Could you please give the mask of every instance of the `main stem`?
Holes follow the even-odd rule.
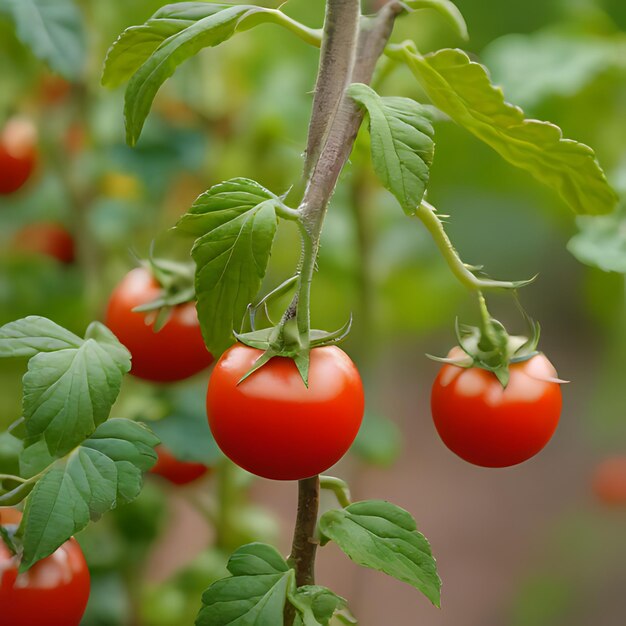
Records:
[[[375,17],[365,22],[361,18],[359,0],[327,0],[320,62],[308,139],[305,172],[307,180],[299,211],[303,242],[298,291],[287,312],[287,316],[295,314],[301,336],[308,337],[310,326],[310,288],[315,268],[324,218],[339,176],[350,154],[364,114],[345,93],[350,83],[359,82],[368,84],[371,80],[377,61],[383,52],[392,30],[395,17],[405,9],[397,0],[386,4]],[[317,545],[315,534],[319,503],[319,476],[298,481],[298,511],[289,561],[295,569],[297,586],[315,583],[315,560]],[[293,623],[294,609],[288,604],[285,613],[285,624],[289,626]]]

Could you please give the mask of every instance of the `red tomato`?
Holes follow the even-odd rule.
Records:
[[[163,445],[158,445],[156,451],[158,456],[157,463],[151,468],[150,472],[161,476],[176,485],[184,485],[192,482],[206,474],[209,468],[201,463],[182,461],[173,456]]]
[[[298,480],[319,474],[337,462],[349,448],[358,432],[364,411],[364,397],[361,379],[355,365],[343,351],[335,346],[318,347],[311,351],[308,389],[304,384],[294,362],[289,358],[275,357],[239,385],[239,380],[248,372],[262,351],[237,343],[225,352],[216,365],[209,383],[207,397],[207,410],[210,428],[220,448],[235,463],[254,474],[275,480]]]
[[[0,194],[10,194],[22,187],[30,177],[34,169],[37,158],[37,131],[34,125],[27,119],[16,117],[9,120],[0,134]]]
[[[7,626],[41,626],[46,623],[53,626],[78,626],[86,608],[90,590],[90,575],[81,549],[76,541],[72,538],[56,550],[53,554],[37,563],[25,573],[18,574],[19,563],[0,539],[0,622]],[[3,508],[0,518],[4,525],[19,522],[19,514],[6,514]]]
[[[599,464],[596,469],[593,476],[593,491],[599,500],[608,505],[626,505],[626,456],[614,456],[606,459]]]
[[[431,399],[432,414],[437,431],[447,447],[466,461],[483,467],[504,467],[518,464],[537,454],[551,438],[558,424],[562,403],[560,386],[556,380],[556,372],[544,354],[539,354],[526,361],[510,365],[510,380],[505,390],[492,372],[477,368],[464,368],[447,364],[443,366],[433,385]]]
[[[171,382],[188,378],[205,368],[213,361],[213,357],[207,350],[202,337],[195,307],[191,302],[174,307],[166,324],[156,333],[152,327],[157,312],[133,312],[133,308],[155,300],[160,294],[160,286],[146,268],[136,268],[127,274],[113,292],[110,298],[106,315],[106,324],[133,356],[131,373],[140,378],[156,382]]]
[[[63,263],[69,264],[73,262],[75,258],[74,240],[71,234],[63,227],[58,224],[41,222],[29,225],[20,230],[16,235],[14,240],[15,246],[18,250],[46,255],[54,258]]]

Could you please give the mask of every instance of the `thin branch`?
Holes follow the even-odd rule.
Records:
[[[535,277],[527,280],[517,281],[500,281],[487,278],[479,278],[471,271],[470,267],[462,261],[444,229],[442,222],[436,214],[436,209],[426,201],[422,202],[415,214],[422,222],[429,232],[455,277],[468,289],[473,291],[506,289],[515,290],[532,282]]]
[[[331,0],[327,1],[324,28],[324,36],[321,48],[319,70],[316,83],[308,134],[304,171],[305,178],[307,178],[322,148],[326,136],[337,111],[346,87],[349,83],[354,63],[360,13],[359,0]]]

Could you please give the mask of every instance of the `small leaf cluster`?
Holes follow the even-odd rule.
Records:
[[[21,571],[26,570],[39,560],[51,554],[64,542],[88,524],[116,506],[132,501],[141,491],[143,473],[155,463],[158,438],[141,424],[130,420],[110,417],[110,412],[119,392],[123,376],[130,370],[130,354],[107,328],[98,322],[91,323],[82,339],[44,317],[31,316],[0,327],[0,357],[28,357],[28,368],[23,380],[23,416],[13,425],[12,434],[23,442],[19,458],[19,476],[4,476],[0,491],[0,505],[14,505],[25,500],[24,514],[16,536],[21,548]]]
[[[241,547],[233,553],[227,566],[231,576],[213,583],[202,595],[202,606],[196,621],[196,626],[228,626],[236,624],[253,624],[271,626],[282,623],[286,605],[291,604],[295,610],[297,626],[327,626],[333,616],[343,624],[357,623],[347,609],[346,601],[325,587],[314,585],[296,586],[295,570],[272,546],[260,543],[252,543]],[[434,604],[439,606],[441,584],[428,542],[416,528],[416,522],[408,512],[386,501],[364,501],[351,504],[342,509],[332,509],[323,514],[319,522],[320,541],[323,546],[332,540],[352,560],[359,565],[382,572],[418,589]]]

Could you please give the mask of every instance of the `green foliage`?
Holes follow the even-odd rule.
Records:
[[[328,626],[329,622],[338,610],[345,609],[347,605],[346,600],[324,587],[316,585],[307,585],[299,588],[289,596],[290,601],[299,611],[293,626]]]
[[[277,224],[276,209],[282,205],[280,199],[257,183],[248,179],[237,178],[214,186],[198,198],[187,214],[183,216],[176,226],[177,230],[197,237],[191,253],[197,265],[196,280],[197,306],[204,339],[210,351],[218,355],[233,342],[233,330],[239,328],[248,305],[255,297],[259,289],[267,267]]]
[[[227,567],[232,576],[213,583],[204,593],[202,597],[203,608],[199,612],[195,626],[275,626],[281,623],[289,585],[293,583],[293,572],[276,549],[266,544],[254,543],[243,546],[233,553]]]
[[[67,457],[51,465],[38,480],[27,502],[20,530],[24,550],[20,568],[23,572],[39,560],[51,554],[64,542],[88,524],[116,506],[131,501],[140,493],[142,481],[142,472],[150,468],[157,459],[153,448],[159,441],[149,430],[135,422],[123,419],[111,419],[103,424]]]
[[[420,55],[409,45],[403,45],[402,50],[404,59],[434,104],[455,121],[493,148],[507,161],[533,175],[537,180],[557,190],[574,211],[583,214],[601,214],[610,212],[616,204],[617,196],[608,184],[591,148],[583,144],[563,138],[561,130],[556,126],[547,122],[526,119],[522,110],[506,102],[501,90],[493,85],[485,68],[474,62],[461,50],[446,49],[424,56]]]
[[[394,194],[407,214],[412,216],[420,204],[425,193],[429,178],[429,172],[434,154],[434,130],[426,108],[411,99],[394,97],[380,97],[373,89],[363,84],[352,84],[347,93],[360,105],[366,109],[368,115],[373,167],[385,187]]]
[[[281,23],[281,12],[251,5],[212,4],[200,2],[183,2],[178,4],[167,5],[158,11],[143,25],[130,28],[124,31],[113,45],[106,58],[102,81],[106,86],[116,86],[128,80],[125,102],[127,141],[131,146],[137,142],[157,91],[165,81],[172,76],[178,66],[204,48],[216,46],[230,38],[237,32],[264,22]]]
[[[96,322],[90,325],[83,340],[45,318],[33,316],[0,327],[0,356],[29,356],[28,371],[24,377],[23,413],[28,436],[33,439],[43,436],[51,455],[63,456],[87,437],[106,419],[119,392],[123,374],[130,370],[130,355],[107,328]]]
[[[77,79],[81,76],[84,65],[86,49],[82,15],[74,0],[0,0],[0,15],[5,14],[13,21],[18,38],[40,59],[48,63],[51,69],[69,79]]]
[[[319,526],[323,544],[332,540],[354,561],[359,565],[383,572],[418,589],[436,606],[440,606],[440,594],[441,584],[428,542],[422,534],[417,531],[415,520],[408,512],[388,502],[382,501],[365,501],[355,503],[342,510],[331,510],[322,515]]]

